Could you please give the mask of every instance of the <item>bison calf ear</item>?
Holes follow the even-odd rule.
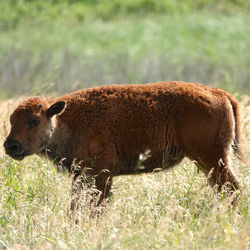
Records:
[[[51,118],[53,116],[60,113],[64,110],[66,103],[63,101],[59,101],[55,103],[50,106],[47,110],[47,117]]]

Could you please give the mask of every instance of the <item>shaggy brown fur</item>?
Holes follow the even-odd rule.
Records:
[[[207,175],[212,186],[216,185],[219,191],[225,184],[231,191],[239,189],[239,184],[228,165],[228,156],[231,146],[240,159],[242,155],[239,147],[240,135],[239,109],[237,101],[229,94],[222,90],[208,87],[201,84],[178,82],[173,81],[152,84],[132,85],[118,85],[104,86],[81,90],[54,100],[48,100],[38,97],[30,98],[19,105],[11,116],[11,130],[4,145],[7,153],[15,159],[22,160],[26,155],[37,154],[46,154],[53,160],[63,163],[75,175],[74,179],[82,173],[84,167],[92,167],[86,172],[95,177],[95,186],[101,193],[100,202],[107,197],[111,186],[112,177],[116,175],[144,172],[151,172],[156,168],[166,168],[176,165],[186,156],[190,159],[196,161],[200,169]],[[139,155],[149,148],[151,156],[142,164],[146,167],[142,169],[136,168]],[[73,170],[71,165],[76,159],[80,168]]]

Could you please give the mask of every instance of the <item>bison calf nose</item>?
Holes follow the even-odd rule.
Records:
[[[20,143],[13,139],[7,139],[4,143],[4,145],[3,145],[5,149],[7,154],[11,155],[23,153],[23,148]]]

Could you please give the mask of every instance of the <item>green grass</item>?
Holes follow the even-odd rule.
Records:
[[[179,80],[199,82],[223,88],[231,92],[250,93],[249,76],[250,59],[249,54],[250,46],[249,29],[250,18],[248,14],[249,6],[248,1],[238,0],[208,1],[200,0],[195,2],[190,0],[180,1],[133,0],[129,1],[116,0],[112,1],[56,1],[52,0],[40,1],[16,1],[0,1],[0,45],[0,98],[6,98],[22,94],[45,94],[53,92],[62,93],[89,86],[115,83],[133,83],[169,80]],[[87,15],[81,19],[80,15]]]
[[[100,218],[90,219],[87,207],[79,214],[80,222],[77,226],[67,215],[67,211],[70,201],[70,180],[67,175],[59,174],[51,164],[36,157],[30,158],[20,163],[15,162],[4,156],[1,160],[1,182],[0,225],[0,243],[3,248],[18,244],[27,246],[31,248],[37,247],[42,249],[48,245],[53,248],[92,249],[165,249],[173,248],[180,249],[247,249],[248,239],[248,229],[249,223],[246,177],[243,177],[246,172],[242,165],[240,170],[243,187],[243,195],[237,208],[233,209],[228,206],[228,202],[214,195],[211,188],[207,186],[206,180],[202,173],[198,174],[195,166],[189,162],[184,163],[172,170],[162,173],[122,177],[115,178],[111,202],[107,206],[107,210]],[[236,243],[239,248],[234,248]]]
[[[75,23],[84,21],[103,20],[115,20],[118,18],[129,18],[136,15],[136,16],[145,17],[145,15],[153,16],[173,14],[182,14],[196,12],[209,12],[227,14],[235,14],[235,12],[240,12],[247,13],[250,8],[249,2],[245,0],[223,0],[219,1],[213,0],[195,0],[197,1],[187,0],[180,1],[172,0],[164,0],[160,1],[156,0],[129,0],[125,1],[121,0],[115,0],[111,1],[107,0],[103,0],[99,1],[95,0],[7,0],[0,0],[0,7],[1,11],[0,20],[0,28],[5,29],[12,29],[21,26],[25,24],[47,22],[55,22],[63,24],[68,23]]]
[[[250,80],[249,69],[250,62],[249,51],[250,39],[249,16],[236,13],[232,16],[200,14],[196,13],[192,15],[161,16],[152,18],[133,18],[126,20],[109,21],[105,22],[99,21],[60,25],[54,23],[35,26],[25,26],[12,30],[4,31],[4,35],[0,36],[0,91],[2,98],[24,93],[33,94],[44,94],[53,92],[64,93],[80,88],[103,84],[118,83],[134,83],[167,80],[180,80],[200,82],[223,88],[232,92],[250,93],[249,78]]]
[[[226,89],[231,92],[250,93],[249,76],[250,59],[249,54],[250,38],[249,1],[239,0],[230,1],[198,0],[175,1],[137,0],[69,1],[46,0],[42,1],[22,0],[0,1],[0,99],[5,99],[22,94],[59,94],[94,85],[129,82],[134,83],[167,80],[180,80],[201,82]],[[243,143],[247,160],[246,165],[233,161],[233,167],[242,185],[242,195],[237,207],[230,208],[228,201],[214,194],[202,173],[198,173],[194,163],[185,160],[175,168],[166,172],[132,176],[115,177],[110,201],[101,217],[90,219],[88,207],[78,212],[79,224],[75,224],[68,214],[71,192],[71,181],[67,174],[58,173],[52,163],[38,157],[29,157],[21,162],[14,161],[4,155],[3,147],[0,147],[0,248],[6,249],[12,247],[17,249],[23,247],[41,249],[224,249],[247,249],[249,245],[249,167],[250,152],[249,148],[250,122],[249,97],[242,97]],[[9,128],[9,115],[19,100],[0,101],[0,144],[2,145]]]
[[[249,97],[242,97],[241,104],[242,108],[243,146],[246,158],[246,164],[240,163],[235,160],[232,161],[232,167],[241,184],[242,192],[238,205],[232,208],[228,200],[219,195],[215,195],[213,191],[208,185],[205,177],[192,162],[185,160],[173,169],[163,172],[130,176],[120,176],[114,178],[111,197],[106,209],[99,218],[91,218],[88,206],[83,202],[83,209],[76,215],[79,220],[78,225],[67,215],[71,197],[71,180],[66,173],[57,172],[56,167],[50,162],[35,156],[25,158],[22,162],[15,161],[6,156],[1,147],[0,154],[0,198],[0,248],[7,249],[11,247],[18,249],[26,247],[32,249],[156,249],[248,249],[249,239],[249,174],[250,152],[249,148],[250,130],[250,114]],[[20,100],[9,100],[1,103],[0,119],[6,121],[10,111]],[[2,144],[10,125],[1,123],[0,143]]]

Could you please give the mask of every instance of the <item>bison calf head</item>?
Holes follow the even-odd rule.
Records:
[[[4,143],[4,147],[7,154],[13,158],[17,160],[22,160],[25,156],[33,154],[40,153],[46,146],[46,142],[49,140],[51,132],[53,128],[53,117],[59,114],[64,111],[65,105],[65,101],[60,101],[56,102],[51,105],[44,99],[38,97],[34,97],[27,100],[20,104],[13,112],[10,117],[11,129],[9,135]]]

